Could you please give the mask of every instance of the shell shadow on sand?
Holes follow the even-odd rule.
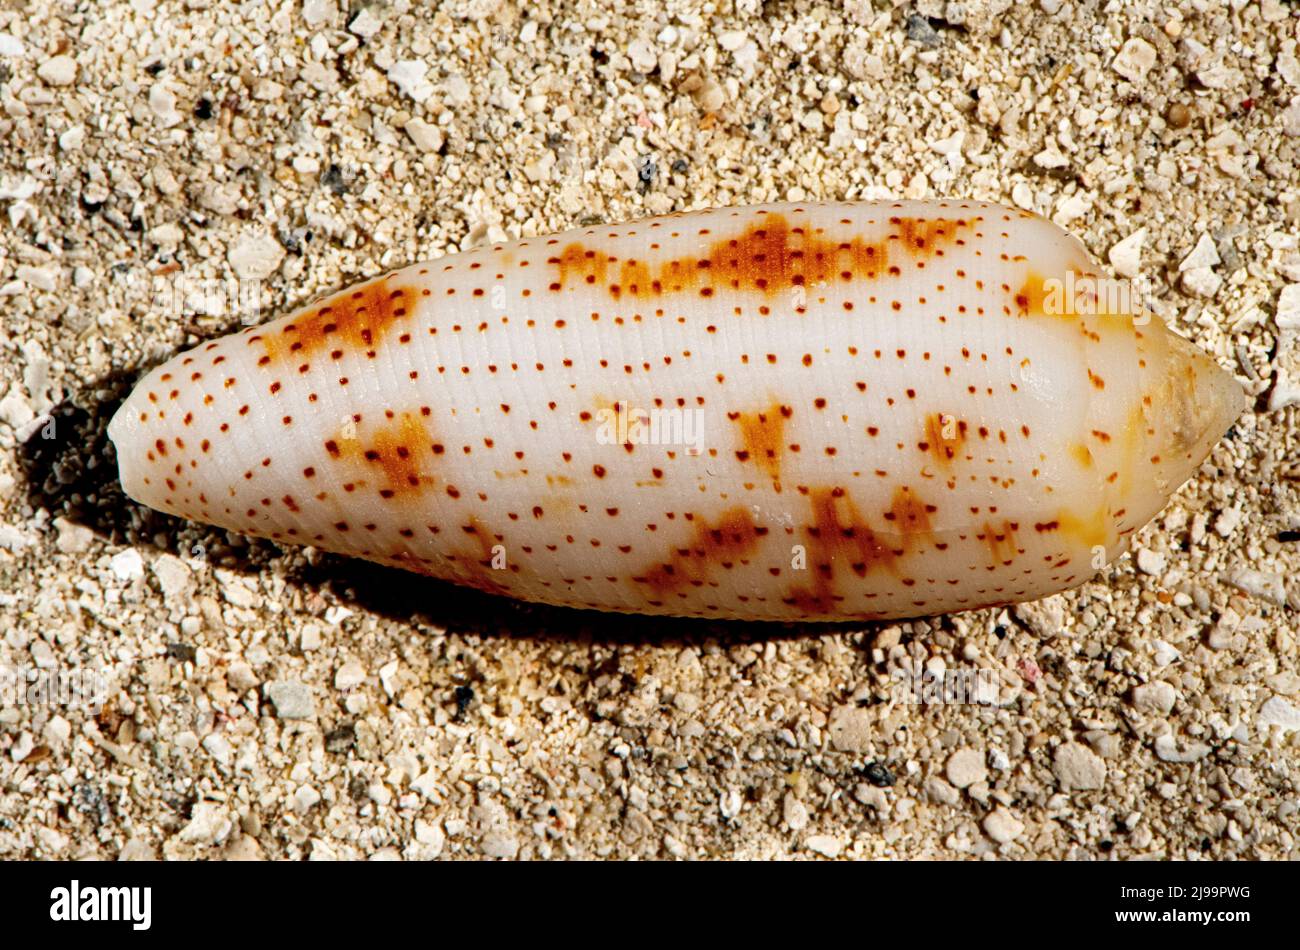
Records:
[[[861,632],[878,626],[870,623],[794,623],[726,621],[622,614],[523,603],[361,560],[324,553],[318,560],[295,559],[285,576],[289,583],[324,593],[345,604],[403,623],[424,622],[458,634],[623,645],[697,644],[708,640],[728,645]],[[107,434],[108,421],[129,393],[142,368],[117,371],[66,397],[50,411],[48,419],[17,450],[30,505],[89,528],[112,545],[140,544],[188,557],[199,547],[212,565],[257,575],[282,550],[269,542],[248,538],[234,545],[225,530],[166,515],[131,500],[121,489],[114,447]]]

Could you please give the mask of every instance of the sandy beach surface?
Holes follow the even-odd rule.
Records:
[[[800,0],[533,3],[144,0],[6,3],[0,17],[0,857],[302,859],[555,858],[1293,858],[1300,854],[1300,580],[1300,172],[1300,8],[1274,0],[1152,2]],[[898,196],[987,198],[1045,214],[1080,236],[1109,275],[1144,278],[1150,308],[1234,373],[1254,402],[1191,480],[1101,580],[1037,603],[914,622],[830,627],[741,625],[618,617],[531,607],[302,549],[285,549],[155,514],[122,497],[104,425],[135,376],[182,348],[389,268],[505,239],[710,205]],[[901,677],[948,672],[980,680],[984,703],[918,702]]]

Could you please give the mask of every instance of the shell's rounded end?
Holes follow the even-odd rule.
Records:
[[[141,412],[139,394],[141,390],[138,382],[136,388],[118,408],[109,422],[107,429],[107,434],[114,447],[119,471],[119,482],[127,496],[138,502],[148,503],[144,496],[144,474],[143,455],[146,450],[141,441],[142,425],[139,418]]]

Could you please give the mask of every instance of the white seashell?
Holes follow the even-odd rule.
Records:
[[[111,422],[123,486],[133,498],[165,512],[280,541],[309,544],[532,601],[619,611],[757,619],[885,618],[927,614],[1033,599],[1081,584],[1121,550],[1196,468],[1246,404],[1241,388],[1204,353],[1149,315],[1114,306],[1095,286],[1096,270],[1081,243],[1039,216],[976,201],[775,205],[706,211],[526,239],[407,267],[180,355],[146,375]]]

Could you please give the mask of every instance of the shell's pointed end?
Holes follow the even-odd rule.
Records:
[[[1207,353],[1189,341],[1161,327],[1160,340],[1143,374],[1143,389],[1152,399],[1146,408],[1148,456],[1157,483],[1165,492],[1171,492],[1193,475],[1203,460],[1251,403],[1242,386]]]

